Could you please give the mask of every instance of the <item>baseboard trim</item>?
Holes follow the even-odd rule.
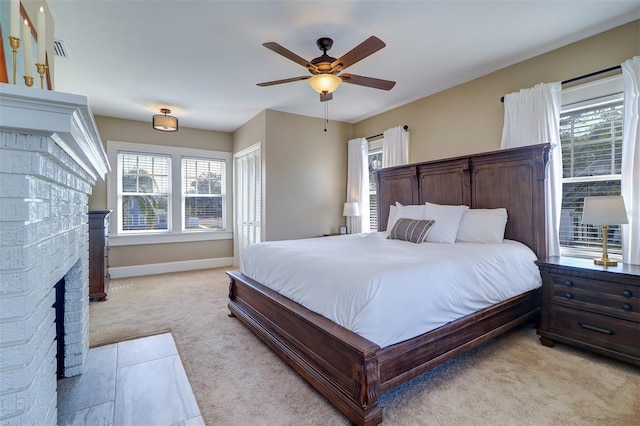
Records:
[[[233,263],[233,257],[225,257],[223,258],[217,258],[163,263],[140,265],[120,267],[110,267],[108,270],[109,274],[112,279],[124,278],[165,273],[178,272],[193,270],[226,267],[232,267]]]

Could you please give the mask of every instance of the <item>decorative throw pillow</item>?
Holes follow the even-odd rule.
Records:
[[[461,220],[456,239],[457,241],[461,241],[479,243],[502,243],[504,238],[504,233],[508,217],[506,208],[497,208],[495,209],[470,209],[464,212]]]
[[[460,223],[463,213],[470,208],[465,205],[442,205],[426,202],[425,205],[424,219],[430,219],[435,221],[433,228],[429,233],[427,237],[427,242],[446,243],[454,243],[457,235]]]
[[[399,218],[395,223],[388,235],[387,239],[394,239],[412,242],[415,243],[423,243],[434,223],[434,220],[419,220],[415,219]]]

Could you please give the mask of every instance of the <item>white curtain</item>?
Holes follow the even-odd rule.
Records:
[[[383,167],[389,167],[408,164],[409,160],[409,132],[404,130],[402,126],[391,128],[383,132],[383,144],[382,148],[383,152],[382,157],[383,163]]]
[[[523,89],[518,93],[507,94],[504,99],[504,106],[505,110],[501,149],[546,143],[550,143],[552,148],[548,165],[548,173],[545,187],[546,209],[545,214],[546,222],[547,256],[560,256],[559,231],[562,197],[562,157],[559,132],[559,123],[561,100],[561,82],[555,82],[546,84],[541,83],[529,89]]]
[[[347,223],[353,223],[353,228],[349,232],[357,233],[369,231],[370,227],[369,200],[369,184],[368,161],[368,144],[366,138],[359,138],[348,141],[348,162],[347,185],[347,202],[354,202],[358,203],[360,216],[347,221]]]
[[[640,264],[640,140],[639,117],[640,93],[640,55],[624,62],[621,66],[623,75],[624,91],[624,116],[622,150],[622,161],[621,172],[622,176],[621,189],[629,221],[629,225],[622,225],[623,263]]]

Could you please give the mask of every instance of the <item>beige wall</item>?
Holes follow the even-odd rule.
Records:
[[[263,142],[266,138],[266,110],[263,110],[243,125],[234,131],[233,136],[233,152],[236,153],[241,151],[259,142]]]
[[[533,58],[387,112],[378,115],[355,124],[354,132],[355,136],[366,136],[380,133],[390,127],[407,124],[410,128],[410,163],[499,149],[500,144],[504,110],[500,99],[503,95],[544,82],[561,81],[620,64],[627,59],[640,54],[640,20],[625,25]]]
[[[232,137],[230,133],[209,131],[182,127],[177,133],[155,131],[151,126],[151,116],[148,123],[100,116],[95,116],[96,124],[106,150],[106,140],[126,142],[222,151],[227,152],[232,152]],[[110,251],[110,267],[119,267],[152,264],[156,263],[229,257],[233,257],[233,240],[217,240],[210,241],[183,243],[149,244],[133,246],[111,246]],[[89,200],[89,209],[107,209],[107,197],[106,182],[100,180],[95,186]],[[115,164],[111,164],[112,170],[111,174],[115,172]]]
[[[234,153],[262,141],[262,158],[264,170],[264,206],[265,240],[280,240],[319,236],[328,233],[336,233],[344,222],[342,208],[346,195],[346,163],[347,141],[351,138],[353,125],[345,123],[330,121],[324,133],[324,120],[269,110],[265,110],[236,130],[233,135]]]
[[[266,179],[266,240],[277,240],[319,236],[328,233],[336,233],[345,222],[341,211],[346,198],[347,142],[352,134],[352,125],[334,121],[328,123],[327,132],[324,132],[324,120],[320,119],[268,110],[266,124],[267,128],[264,148]]]

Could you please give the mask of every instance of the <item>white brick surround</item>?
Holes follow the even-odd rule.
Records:
[[[64,362],[64,375],[68,377],[82,373],[89,343],[88,334],[88,231],[87,216],[88,196],[97,179],[102,178],[109,168],[99,136],[85,97],[0,84],[0,425],[55,425],[57,420],[56,363],[55,293],[54,285],[64,277],[65,281]]]

